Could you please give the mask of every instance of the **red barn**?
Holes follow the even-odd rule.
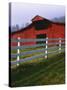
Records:
[[[65,36],[65,24],[64,23],[60,23],[56,22],[56,23],[42,17],[38,15],[36,16],[32,19],[32,23],[23,29],[17,31],[12,33],[11,36],[11,38],[15,38],[19,37],[24,39],[28,39],[29,37],[29,39],[34,38],[32,39],[44,38],[48,37],[49,38],[64,38]],[[34,42],[30,42],[29,44],[33,43]]]

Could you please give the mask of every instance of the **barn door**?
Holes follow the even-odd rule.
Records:
[[[45,39],[46,38],[46,34],[39,34],[35,37],[38,39]],[[38,41],[35,43],[40,44],[46,43],[46,41]]]

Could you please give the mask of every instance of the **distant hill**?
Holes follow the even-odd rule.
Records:
[[[57,18],[53,18],[52,21],[57,22],[65,23],[65,16],[64,16]]]

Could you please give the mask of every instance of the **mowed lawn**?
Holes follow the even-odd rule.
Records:
[[[47,85],[60,84],[64,84],[65,82],[65,53],[61,53],[61,54],[52,55],[50,58],[41,60],[41,61],[30,63],[25,63],[21,65],[18,67],[11,69],[11,86],[13,87],[26,86],[30,86],[43,85]]]

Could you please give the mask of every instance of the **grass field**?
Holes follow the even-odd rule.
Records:
[[[59,54],[52,55],[49,59],[48,57],[47,61],[46,59],[44,60],[43,58],[43,60],[31,63],[27,63],[23,64],[18,67],[11,69],[11,85],[12,87],[27,86],[45,85],[61,84],[63,84],[65,83],[65,54],[63,53]]]

